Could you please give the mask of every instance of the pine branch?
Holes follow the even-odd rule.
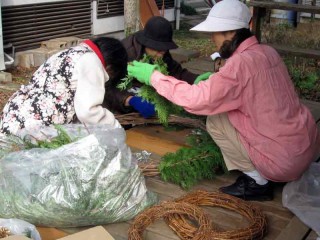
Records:
[[[128,75],[124,78],[120,80],[123,81],[117,85],[117,88],[121,90],[123,90],[130,89],[132,86],[132,82],[134,78]]]
[[[36,148],[44,148],[55,149],[62,146],[70,143],[76,140],[74,138],[73,140],[63,128],[61,125],[54,125],[54,127],[57,131],[57,136],[50,139],[47,138],[46,140],[40,140],[35,138],[31,135],[27,135],[30,137],[34,138],[36,141],[35,145],[31,140],[24,138],[23,140],[27,149]]]
[[[142,86],[138,94],[140,96],[145,100],[154,104],[157,115],[160,123],[166,126],[168,125],[168,121],[170,113],[171,114],[178,115],[179,113],[183,111],[184,110],[180,107],[171,103],[171,102],[166,99],[158,94],[152,87],[144,85],[145,86]]]
[[[158,119],[160,123],[166,126],[168,125],[168,119],[171,114],[178,114],[182,112],[182,108],[174,104],[158,94],[155,89],[147,85],[143,85],[140,89],[138,96],[142,97],[142,99],[153,104],[154,104]],[[162,58],[158,58],[154,60],[149,56],[145,54],[143,58],[139,62],[143,62],[155,64],[160,67],[159,71],[164,74],[168,76],[167,65]],[[135,79],[131,76],[127,75],[125,78],[121,79],[121,83],[117,84],[117,88],[124,90],[128,89],[132,87],[132,81]]]
[[[219,148],[210,137],[209,134],[204,131],[199,130],[199,131],[188,137],[188,141],[192,144],[190,148],[181,148],[175,153],[169,153],[163,156],[159,165],[159,171],[163,180],[172,182],[178,184],[183,188],[188,189],[202,179],[211,179],[215,176],[217,171],[226,170],[221,152]]]

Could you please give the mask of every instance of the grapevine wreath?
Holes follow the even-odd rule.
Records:
[[[162,216],[168,225],[182,240],[223,240],[232,239],[243,240],[262,239],[266,232],[267,223],[266,218],[260,209],[257,208],[250,203],[232,196],[218,192],[210,192],[199,190],[198,191],[192,192],[171,202],[164,202],[143,212],[136,217],[133,224],[129,230],[129,240],[141,240],[143,232],[147,227],[150,224]],[[213,226],[211,221],[203,211],[199,212],[198,206],[220,207],[234,211],[245,217],[249,223],[248,227],[225,231],[217,230],[218,226]],[[196,219],[197,224],[193,223]]]

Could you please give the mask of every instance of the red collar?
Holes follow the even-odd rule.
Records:
[[[83,43],[84,43],[90,47],[95,53],[99,58],[103,66],[106,67],[105,61],[101,52],[99,48],[90,40],[84,40]]]

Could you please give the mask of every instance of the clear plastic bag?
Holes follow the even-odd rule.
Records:
[[[8,229],[10,231],[10,235],[22,235],[33,239],[34,240],[41,240],[41,239],[40,235],[35,226],[25,221],[18,219],[4,219],[0,218],[0,227],[4,227]]]
[[[301,178],[295,181],[286,184],[283,190],[282,199],[283,205],[293,212],[299,219],[312,229],[320,236],[320,163],[313,162],[310,166],[308,170],[303,174]]]
[[[7,218],[19,218],[36,225],[56,227],[67,227],[97,225],[128,220],[132,218],[145,208],[156,203],[157,199],[155,194],[147,190],[144,179],[136,163],[133,162],[130,148],[125,144],[126,136],[123,128],[112,128],[106,125],[86,126],[73,124],[63,126],[70,137],[79,139],[56,149],[49,149],[37,148],[12,152],[3,156],[0,160],[0,216]],[[52,127],[47,127],[31,135],[38,138],[45,136],[49,138],[55,136],[56,130]],[[22,135],[26,136],[31,133],[23,132]]]

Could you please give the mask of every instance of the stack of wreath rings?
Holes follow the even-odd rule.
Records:
[[[130,240],[142,240],[143,233],[150,224],[162,217],[169,227],[183,240],[223,240],[232,239],[243,240],[262,239],[266,235],[267,223],[266,218],[260,209],[252,205],[251,203],[220,192],[210,192],[199,190],[186,195],[173,201],[162,202],[161,204],[152,207],[139,214],[134,220],[133,224],[129,227],[128,238]],[[221,231],[212,222],[209,216],[204,211],[200,206],[220,207],[234,211],[243,216],[248,220],[248,226],[244,228],[238,228],[233,230]]]

